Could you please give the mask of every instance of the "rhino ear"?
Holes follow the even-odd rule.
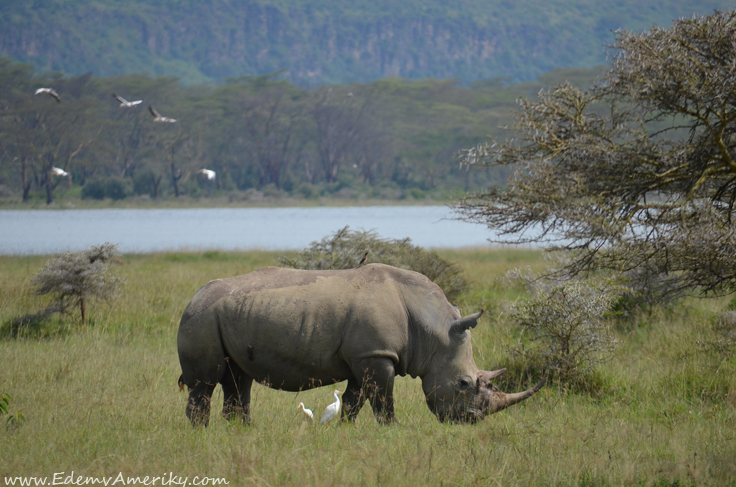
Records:
[[[474,328],[477,324],[477,320],[481,317],[484,312],[484,308],[482,310],[474,314],[456,320],[451,324],[450,329],[450,334],[461,334],[470,328]]]

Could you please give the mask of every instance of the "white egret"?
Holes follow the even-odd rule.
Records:
[[[149,105],[149,110],[154,117],[154,122],[168,122],[172,123],[176,122],[176,119],[165,117],[159,114],[153,107]]]
[[[114,93],[113,92],[112,96],[121,103],[119,107],[126,108],[132,107],[139,104],[143,102],[140,100],[130,102],[126,100],[120,96]]]
[[[336,401],[326,407],[320,421],[320,424],[331,420],[339,416],[341,405],[341,401],[339,395],[343,393],[343,391],[335,390],[333,394]]]
[[[59,96],[56,91],[52,88],[42,88],[44,87],[37,89],[35,93],[36,95],[41,94],[47,94],[51,96],[56,99],[57,102],[61,102],[61,100]]]
[[[57,167],[52,167],[51,171],[52,173],[53,174],[59,176],[64,177],[69,175],[69,173],[62,169]]]
[[[313,421],[314,419],[313,412],[309,409],[304,407],[304,405],[301,401],[298,406],[298,410],[300,408],[302,409],[304,414],[309,420]]]
[[[207,179],[211,181],[215,179],[216,177],[216,172],[212,170],[206,169],[201,169],[196,173],[205,175]]]

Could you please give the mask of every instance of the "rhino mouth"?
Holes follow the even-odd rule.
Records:
[[[456,415],[452,422],[466,424],[474,424],[484,419],[485,415],[482,410],[475,408],[470,408],[461,413]]]
[[[485,414],[482,409],[474,407],[471,407],[461,410],[440,411],[436,414],[440,422],[456,424],[474,424],[485,419]]]

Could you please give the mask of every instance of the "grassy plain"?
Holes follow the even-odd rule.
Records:
[[[398,378],[395,392],[398,426],[380,427],[366,406],[355,424],[307,425],[296,407],[301,400],[318,414],[332,400],[330,387],[294,394],[254,385],[252,427],[228,423],[216,413],[208,429],[192,429],[184,413],[186,394],[178,392],[177,324],[183,309],[199,287],[210,279],[235,275],[276,263],[276,253],[211,253],[127,255],[117,271],[127,280],[121,297],[112,305],[90,305],[90,324],[84,329],[70,317],[52,319],[49,334],[22,338],[0,338],[0,392],[10,394],[9,414],[21,413],[25,420],[15,425],[0,424],[0,478],[23,476],[49,477],[60,472],[91,477],[173,475],[226,478],[230,485],[298,486],[369,485],[406,486],[433,485],[523,485],[570,486],[647,485],[663,486],[736,485],[736,358],[708,346],[715,338],[710,322],[713,313],[725,307],[726,300],[688,301],[669,312],[661,311],[615,328],[620,345],[614,358],[599,370],[600,387],[591,395],[547,386],[534,398],[472,426],[439,424],[426,407],[418,379]],[[441,252],[464,266],[473,285],[459,303],[465,314],[483,306],[490,310],[472,334],[476,363],[484,369],[506,366],[509,347],[526,338],[506,320],[502,300],[517,299],[524,292],[499,280],[505,271],[514,267],[545,267],[540,251],[466,250]],[[32,293],[30,277],[44,265],[44,257],[0,257],[0,323],[41,308],[46,302]],[[538,379],[512,371],[503,388],[521,388]],[[212,413],[218,411],[223,397],[217,388]]]

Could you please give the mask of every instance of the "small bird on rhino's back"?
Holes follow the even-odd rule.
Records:
[[[357,267],[360,267],[366,264],[369,253],[369,251],[366,251],[364,255],[360,261]]]

